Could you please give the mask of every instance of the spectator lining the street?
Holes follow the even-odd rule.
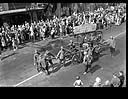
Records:
[[[80,80],[80,76],[78,76],[77,75],[76,80],[73,84],[74,87],[82,87],[83,85],[83,83],[81,79]]]
[[[117,74],[113,74],[113,77],[111,81],[111,85],[109,86],[114,87],[119,87],[120,83],[120,80],[117,76]]]
[[[98,77],[96,77],[95,82],[93,85],[93,87],[101,87],[101,79]]]

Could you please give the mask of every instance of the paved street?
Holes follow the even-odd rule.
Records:
[[[107,53],[109,55],[106,55],[100,58],[101,59],[94,64],[93,65],[95,66],[91,72],[86,75],[82,75],[83,71],[84,71],[84,67],[82,64],[78,65],[70,65],[66,67],[62,67],[62,68],[49,76],[47,76],[44,74],[43,73],[31,79],[26,81],[18,86],[22,86],[39,87],[72,87],[73,82],[75,81],[75,77],[78,75],[80,75],[83,82],[84,82],[84,86],[88,86],[96,77],[97,76],[101,77],[103,79],[103,83],[106,79],[110,80],[113,72],[121,70],[126,70],[126,33],[126,23],[123,23],[122,25],[118,27],[116,26],[112,27],[112,28],[107,30],[103,30],[103,34],[105,39],[107,40],[111,35],[114,36],[119,35],[117,34],[123,33],[123,34],[117,37],[117,53],[115,57],[113,58]],[[18,50],[19,51],[15,54],[11,54],[13,53],[12,51],[8,51],[3,53],[3,57],[4,57],[1,63],[0,64],[0,84],[1,86],[4,85],[6,86],[15,85],[31,77],[32,76],[37,74],[36,67],[33,66],[33,55],[34,49],[39,48],[39,47],[47,44],[47,42],[45,41],[41,41],[39,42],[34,43],[36,44],[28,43],[27,43],[25,47]],[[70,38],[66,38],[65,41],[69,41]]]

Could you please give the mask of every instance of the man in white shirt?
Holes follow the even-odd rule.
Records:
[[[64,65],[64,51],[65,53],[63,46],[61,46],[61,48],[56,57],[58,59],[59,59],[61,64]]]
[[[73,84],[74,87],[82,87],[83,86],[83,82],[81,80],[79,75],[78,77],[77,75],[76,80]]]

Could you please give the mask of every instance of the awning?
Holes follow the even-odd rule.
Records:
[[[4,11],[0,12],[0,15],[8,14],[15,13],[28,11],[28,10],[24,8],[25,9],[20,9],[12,10]],[[35,9],[30,9],[30,11],[33,10],[39,10],[43,8],[37,8]]]

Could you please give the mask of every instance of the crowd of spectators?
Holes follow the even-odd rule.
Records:
[[[114,73],[112,76],[112,79],[110,80],[106,80],[104,83],[100,77],[96,77],[94,82],[90,84],[88,85],[90,86],[85,86],[84,83],[80,78],[80,76],[78,76],[77,75],[76,80],[73,84],[74,87],[122,87],[126,86],[125,83],[125,76],[123,71],[119,71],[118,73]]]
[[[37,22],[34,21],[34,22],[29,23],[25,21],[25,23],[21,25],[17,25],[7,26],[8,27],[2,26],[0,29],[0,53],[6,49],[10,48],[15,50],[18,49],[18,45],[30,41],[34,42],[36,40],[44,40],[47,38],[51,38],[53,39],[57,37],[61,37],[73,34],[73,30],[75,26],[79,26],[85,24],[95,24],[97,25],[97,29],[105,29],[103,28],[113,25],[111,24],[118,25],[119,25],[125,21],[126,21],[126,6],[121,6],[117,5],[119,6],[108,6],[108,8],[107,9],[103,9],[102,7],[99,8],[93,12],[89,12],[77,13],[75,12],[71,15],[58,18],[57,16],[53,16],[53,18],[44,20],[43,19]]]

